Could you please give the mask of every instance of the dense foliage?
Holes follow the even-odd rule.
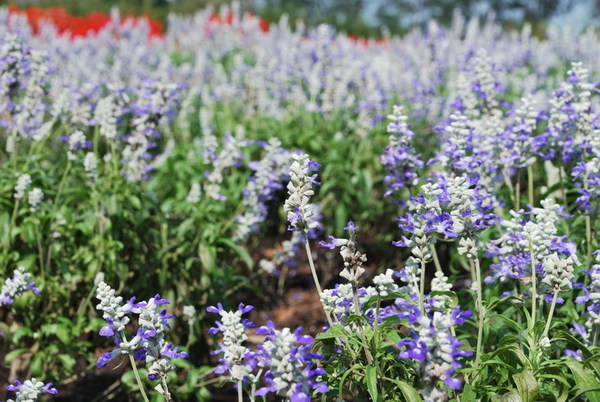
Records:
[[[600,132],[595,79],[600,68],[598,37],[592,30],[580,35],[549,29],[544,40],[533,37],[528,27],[510,34],[491,22],[484,25],[457,17],[448,29],[431,22],[427,31],[375,41],[348,37],[327,26],[290,28],[285,18],[274,26],[234,8],[169,19],[168,31],[154,36],[146,20],[121,19],[115,14],[99,28],[76,34],[44,17],[34,21],[19,12],[0,9],[0,275],[5,281],[0,294],[2,353],[10,390],[21,400],[59,392],[74,374],[119,365],[127,358],[133,369],[122,376],[124,386],[144,399],[208,399],[208,384],[233,381],[240,399],[280,398],[299,401],[315,398],[370,400],[564,400],[600,398],[598,333],[600,264],[596,229],[600,191]],[[275,292],[306,264],[323,307],[323,331],[312,337],[299,328],[283,328],[271,320],[256,328],[246,317],[258,295]],[[339,249],[340,258],[333,272],[325,272],[322,262]]]

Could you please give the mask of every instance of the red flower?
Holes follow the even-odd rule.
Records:
[[[22,12],[15,4],[9,7],[9,14],[12,15],[18,14],[25,15],[34,34],[38,35],[41,21],[52,23],[59,35],[68,35],[72,38],[80,37],[84,37],[92,33],[97,33],[107,26],[112,19],[106,14],[98,12],[94,12],[84,17],[79,17],[71,15],[62,7],[52,7],[45,10],[38,7],[30,7]],[[121,22],[122,25],[132,20],[135,27],[142,20],[146,20],[150,29],[149,37],[162,37],[163,25],[159,22],[147,16],[140,18],[132,16],[126,16]]]

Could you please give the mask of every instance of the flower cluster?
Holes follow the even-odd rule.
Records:
[[[15,384],[7,386],[6,390],[16,392],[16,399],[8,399],[7,402],[28,402],[37,401],[39,396],[45,394],[49,394],[53,395],[58,393],[58,392],[51,382],[46,384],[34,378],[32,378],[22,383],[19,380],[15,380]]]
[[[397,275],[394,270],[389,269],[373,278],[373,286],[359,286],[359,281],[365,272],[363,265],[367,260],[367,256],[358,250],[356,244],[356,232],[358,228],[353,221],[349,221],[344,229],[350,234],[348,239],[329,237],[329,242],[321,241],[320,245],[325,248],[334,249],[339,247],[344,267],[338,275],[349,282],[342,284],[336,284],[333,289],[325,289],[320,296],[325,311],[332,314],[336,321],[344,325],[349,315],[361,313],[364,304],[373,297],[386,297],[391,294],[400,291],[400,287],[395,282],[393,277]],[[371,323],[375,322],[375,308],[370,308],[364,313]],[[386,316],[387,312],[383,311],[380,315],[380,319]],[[353,323],[350,328],[357,329]]]
[[[573,332],[581,337],[586,345],[588,345],[593,334],[597,334],[600,329],[600,251],[595,251],[595,257],[596,263],[592,265],[590,270],[585,271],[589,279],[589,284],[582,288],[584,294],[576,298],[575,301],[578,304],[587,304],[585,316],[586,320],[584,325],[574,322],[573,325]],[[569,351],[565,353],[581,359],[581,351]]]
[[[314,194],[313,186],[319,184],[316,181],[316,174],[310,176],[310,172],[318,171],[321,168],[319,164],[309,159],[308,155],[304,154],[294,154],[292,163],[290,167],[290,180],[287,186],[289,196],[284,205],[284,210],[287,214],[287,219],[290,224],[290,230],[296,230],[305,233],[318,226],[318,222],[314,219],[316,214],[315,207],[309,203],[311,198]]]
[[[211,334],[223,333],[223,340],[219,344],[220,348],[213,354],[222,354],[216,373],[227,373],[230,379],[236,381],[240,387],[242,382],[251,382],[257,385],[262,379],[264,386],[255,391],[251,397],[264,396],[272,392],[291,401],[304,402],[310,401],[313,392],[323,393],[328,391],[327,386],[318,380],[319,375],[324,374],[324,370],[315,367],[314,361],[323,358],[320,354],[309,352],[314,341],[310,336],[302,335],[302,327],[293,332],[288,327],[278,331],[272,322],[256,330],[256,335],[266,335],[263,343],[258,345],[255,352],[243,345],[248,338],[245,332],[247,328],[256,328],[248,319],[242,320],[242,314],[252,311],[253,307],[240,304],[237,311],[226,311],[220,303],[216,307],[208,307],[207,311],[221,315],[221,320],[216,322],[216,327],[210,329]]]
[[[217,326],[210,329],[208,333],[215,334],[221,332],[223,335],[223,341],[219,343],[220,349],[215,350],[213,354],[223,354],[223,356],[219,361],[219,365],[215,371],[219,374],[227,373],[232,380],[239,381],[247,377],[252,371],[256,365],[253,357],[249,349],[243,345],[248,338],[245,332],[245,328],[256,328],[248,319],[242,320],[242,315],[252,310],[253,306],[240,304],[237,311],[225,311],[220,303],[216,307],[212,306],[206,308],[208,312],[219,314],[221,315],[221,321],[216,321]]]
[[[542,263],[544,274],[542,281],[544,284],[548,285],[551,290],[558,292],[562,290],[567,290],[572,288],[572,284],[574,264],[573,257],[569,256],[565,258],[561,258],[557,253],[553,253],[545,259]]]
[[[97,362],[97,367],[103,367],[118,356],[124,354],[128,354],[149,364],[147,376],[151,379],[163,378],[167,372],[175,368],[169,359],[184,358],[188,357],[187,353],[178,351],[179,347],[167,342],[165,338],[165,333],[170,327],[168,320],[175,318],[160,306],[170,303],[157,295],[145,302],[135,303],[137,298],[133,297],[122,305],[123,298],[115,295],[115,291],[103,282],[99,282],[97,290],[97,297],[100,301],[96,308],[102,311],[106,324],[100,331],[101,336],[111,337],[119,348],[101,355]],[[136,333],[131,339],[127,340],[124,327],[131,321],[127,314],[134,314],[138,316],[138,325]]]
[[[400,189],[406,187],[415,187],[418,183],[418,170],[423,168],[424,164],[419,154],[416,154],[412,146],[412,142],[414,135],[407,122],[407,116],[404,114],[402,106],[394,106],[392,115],[387,117],[391,121],[386,128],[389,135],[389,143],[381,157],[381,163],[390,174],[383,179],[388,183],[388,190],[385,194],[386,197],[391,195]]]
[[[267,202],[273,200],[279,190],[283,188],[285,180],[289,180],[290,152],[281,148],[281,141],[276,138],[272,138],[264,145],[265,156],[259,161],[249,165],[256,172],[248,181],[247,187],[243,190],[244,196],[243,204],[245,211],[238,219],[238,227],[235,237],[240,240],[244,239],[251,233],[255,232],[259,223],[264,221],[268,212]]]
[[[35,286],[36,282],[31,280],[32,276],[30,273],[26,272],[24,267],[20,267],[13,272],[13,277],[6,280],[0,291],[0,305],[8,305],[13,303],[15,298],[21,295],[26,291],[32,291],[36,294],[40,294],[40,290]]]
[[[473,315],[468,311],[462,311],[458,308],[447,311],[431,311],[423,316],[415,305],[414,310],[403,313],[401,317],[406,317],[411,327],[410,338],[401,340],[398,345],[404,350],[399,354],[401,358],[414,360],[420,363],[419,374],[424,386],[423,396],[426,401],[435,401],[445,394],[445,391],[438,388],[437,382],[441,379],[450,389],[460,389],[462,385],[460,380],[454,376],[457,368],[463,367],[458,358],[472,355],[472,351],[462,350],[462,343],[452,335],[452,328],[457,325],[463,324],[465,319]]]
[[[219,201],[225,201],[226,197],[220,193],[220,187],[223,181],[225,172],[230,168],[239,166],[244,157],[243,148],[250,143],[244,136],[244,131],[242,126],[238,126],[238,130],[236,130],[235,136],[230,133],[226,133],[223,142],[223,148],[217,155],[216,151],[206,162],[213,166],[213,170],[206,173],[208,183],[205,189],[207,196]],[[207,148],[205,152],[209,151]]]
[[[532,260],[537,273],[543,274],[543,262],[556,252],[556,258],[570,258],[568,263],[563,262],[569,266],[580,265],[576,255],[574,244],[566,241],[565,237],[559,236],[557,226],[559,218],[567,216],[561,212],[562,208],[551,199],[541,200],[541,208],[531,207],[529,211],[511,212],[513,219],[503,222],[504,231],[501,237],[487,244],[487,256],[497,256],[498,262],[491,265],[490,275],[484,279],[487,284],[498,280],[502,282],[512,279],[525,279],[532,275],[531,268]],[[554,268],[550,268],[553,260],[549,259],[547,264],[550,270],[554,272]],[[523,215],[531,215],[531,219],[523,219]],[[562,273],[560,278],[567,278]]]
[[[174,84],[166,84],[156,80],[144,80],[136,91],[137,98],[128,106],[132,116],[132,133],[126,137],[126,143],[122,153],[124,168],[124,173],[127,180],[133,182],[138,182],[145,179],[148,172],[153,169],[149,161],[152,157],[150,150],[156,146],[155,140],[160,137],[158,127],[162,120],[173,116],[177,100],[178,87]]]
[[[295,402],[310,402],[313,390],[319,393],[325,393],[329,388],[318,380],[318,376],[325,373],[324,369],[314,367],[313,360],[323,358],[320,354],[310,352],[313,338],[302,334],[302,329],[300,328],[293,332],[288,327],[278,331],[270,320],[267,325],[259,328],[257,334],[266,335],[264,343],[258,346],[260,351],[257,357],[260,366],[265,367],[266,371],[263,377],[267,385],[255,391],[257,396],[263,396],[271,392]]]
[[[28,197],[28,201],[30,206],[30,210],[33,212],[37,211],[44,198],[44,194],[42,190],[41,189],[36,187],[32,189],[29,193]]]
[[[454,376],[457,368],[463,367],[458,358],[472,355],[472,351],[460,349],[464,346],[454,335],[455,327],[464,323],[465,320],[473,315],[470,311],[461,311],[459,307],[449,307],[447,295],[437,295],[427,297],[422,311],[414,300],[397,299],[395,305],[397,317],[408,319],[408,326],[410,330],[410,337],[400,341],[398,345],[402,348],[399,358],[415,360],[420,363],[419,370],[419,375],[424,386],[423,395],[426,401],[435,401],[445,397],[446,391],[438,388],[438,380],[443,381],[450,389],[460,389],[462,385],[460,380]],[[432,291],[448,291],[451,286],[446,278],[441,272],[437,272],[432,284]],[[409,272],[405,276],[405,280],[411,282],[415,281],[414,274]]]
[[[587,82],[589,72],[583,68],[582,63],[572,62],[567,79],[555,93],[550,102],[548,125],[545,132],[536,137],[534,141],[535,151],[545,160],[559,158],[566,162],[571,162],[578,159],[587,146],[592,129],[593,110],[591,102],[591,92],[595,86]]]
[[[421,187],[422,192],[409,200],[408,207],[410,212],[404,217],[398,219],[399,225],[405,232],[411,233],[411,239],[402,236],[401,240],[394,242],[396,246],[410,247],[413,254],[420,260],[427,262],[431,257],[427,245],[435,242],[434,233],[438,233],[446,238],[456,238],[461,236],[461,240],[474,238],[476,232],[497,223],[499,218],[492,210],[499,204],[495,197],[484,193],[480,187],[476,186],[477,180],[471,180],[466,176],[449,177],[437,173],[432,180]],[[463,242],[462,247],[468,246]],[[467,248],[472,252],[472,248]]]
[[[28,188],[31,184],[32,180],[31,181],[31,176],[28,174],[21,174],[18,176],[17,183],[14,189],[14,197],[17,201],[23,198]]]

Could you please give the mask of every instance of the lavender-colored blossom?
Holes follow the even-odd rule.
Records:
[[[451,330],[454,326],[463,324],[465,319],[470,317],[472,313],[468,311],[462,311],[458,308],[447,311],[436,311],[432,308],[426,315],[422,315],[419,309],[414,304],[412,310],[408,310],[402,313],[400,317],[407,318],[411,328],[410,338],[401,340],[398,345],[404,350],[400,353],[400,358],[414,360],[420,363],[419,370],[419,375],[424,388],[424,400],[434,400],[428,396],[432,393],[443,392],[439,390],[437,382],[441,379],[450,389],[460,389],[462,385],[461,381],[455,376],[456,370],[463,365],[457,360],[461,357],[471,356],[473,351],[462,350],[462,343],[453,336]]]
[[[227,198],[220,192],[222,183],[227,170],[234,167],[239,167],[244,157],[243,148],[247,146],[250,142],[244,137],[244,131],[240,125],[234,136],[230,133],[226,133],[224,138],[222,150],[211,160],[212,171],[206,173],[207,177],[207,184],[204,189],[207,196],[219,201],[225,201]]]
[[[57,389],[53,387],[53,382],[46,383],[46,384],[32,377],[31,379],[27,380],[22,383],[18,380],[15,380],[15,385],[11,384],[6,387],[6,390],[16,392],[16,400],[8,399],[7,402],[24,402],[37,401],[40,396],[46,394],[54,395],[58,393]]]
[[[592,334],[599,330],[600,326],[600,251],[594,251],[595,257],[595,262],[589,270],[584,271],[589,279],[589,284],[582,287],[583,295],[577,297],[574,301],[578,304],[587,304],[584,316],[586,319],[584,325],[573,322],[573,332],[584,340],[584,344],[589,345]]]
[[[593,110],[591,102],[591,92],[594,86],[587,82],[588,71],[582,67],[582,63],[572,62],[566,81],[556,90],[550,102],[549,119],[546,131],[534,139],[535,151],[546,160],[558,158],[565,162],[571,162],[578,159],[587,147],[590,135],[594,128],[591,123],[593,118]]]
[[[5,280],[5,282],[0,291],[0,306],[5,305],[9,305],[13,303],[15,298],[19,297],[26,291],[32,291],[36,294],[40,294],[40,290],[35,286],[36,282],[31,280],[32,276],[30,273],[26,272],[24,267],[20,267],[13,272],[13,277]]]
[[[499,217],[493,212],[498,203],[491,195],[485,193],[481,187],[477,186],[477,179],[471,180],[466,176],[449,177],[436,173],[430,181],[421,187],[422,193],[410,198],[408,204],[409,212],[403,217],[397,219],[400,228],[411,235],[410,240],[404,236],[393,244],[397,246],[410,247],[413,255],[424,262],[428,262],[431,258],[428,244],[435,242],[435,233],[447,238],[456,238],[461,237],[460,250],[465,252],[476,253],[476,247],[467,247],[463,239],[474,239],[479,231],[499,222]]]
[[[564,257],[571,257],[574,264],[579,265],[574,244],[565,240],[564,236],[559,236],[557,226],[560,217],[565,217],[561,207],[551,199],[541,200],[542,208],[530,207],[529,211],[511,212],[514,218],[503,222],[504,232],[501,237],[488,243],[486,252],[488,256],[496,256],[499,261],[491,265],[490,274],[484,281],[489,283],[499,280],[503,283],[509,279],[522,279],[531,276],[531,261],[533,257],[536,273],[543,274],[542,262],[555,252]],[[524,215],[531,215],[531,219],[524,219]]]
[[[248,183],[243,192],[244,195],[243,206],[245,210],[242,215],[238,218],[238,228],[235,234],[235,238],[239,240],[243,240],[256,231],[259,223],[264,221],[268,213],[268,202],[274,199],[278,191],[284,187],[284,182],[289,179],[290,152],[281,148],[281,142],[275,138],[271,138],[264,147],[265,151],[264,157],[252,166],[256,173],[248,179]]]
[[[221,320],[216,322],[216,327],[210,329],[208,333],[215,334],[221,332],[223,335],[223,340],[219,344],[220,349],[215,350],[212,354],[222,354],[223,356],[219,360],[219,365],[215,371],[219,374],[227,373],[231,379],[237,381],[244,380],[253,370],[256,365],[254,355],[244,344],[248,338],[245,332],[245,328],[255,328],[254,324],[247,319],[242,319],[242,315],[252,310],[255,307],[248,305],[240,304],[237,311],[225,311],[220,303],[216,307],[212,306],[206,308],[208,312],[219,314],[221,315]]]
[[[287,186],[289,196],[284,205],[284,210],[287,214],[287,219],[290,224],[290,230],[296,230],[307,234],[310,229],[318,227],[318,222],[314,219],[317,214],[315,207],[309,203],[310,199],[314,194],[313,186],[320,184],[316,180],[316,174],[310,175],[310,172],[318,171],[321,165],[309,159],[308,155],[304,154],[294,154],[292,163],[290,167],[290,180]]]
[[[314,361],[323,358],[320,354],[310,352],[313,340],[310,336],[302,335],[302,329],[300,328],[293,332],[288,327],[278,331],[270,320],[267,325],[257,329],[257,334],[266,335],[264,343],[258,346],[260,351],[257,357],[259,366],[266,368],[263,377],[267,385],[257,390],[255,396],[263,396],[271,392],[295,402],[310,402],[313,392],[322,393],[328,392],[328,387],[318,380],[319,376],[325,373],[324,369],[314,367]]]
[[[386,128],[389,135],[389,144],[386,148],[380,159],[382,164],[389,173],[384,179],[388,183],[388,190],[383,196],[388,197],[402,188],[415,186],[418,182],[418,170],[423,168],[424,164],[419,154],[416,154],[412,146],[412,142],[414,135],[410,128],[410,125],[406,123],[408,117],[404,114],[402,106],[394,106],[393,114],[387,117],[391,121]]]
[[[158,294],[146,302],[136,302],[136,298],[132,297],[123,305],[121,296],[115,296],[115,291],[103,282],[99,282],[97,298],[101,301],[97,308],[102,311],[106,324],[100,331],[100,335],[113,338],[115,344],[119,348],[101,355],[97,362],[97,367],[103,367],[118,356],[128,354],[132,355],[136,360],[144,360],[148,365],[148,378],[157,379],[165,376],[167,372],[175,368],[170,359],[188,357],[187,352],[179,352],[179,347],[165,341],[165,332],[170,329],[168,320],[174,318],[162,306],[169,303],[166,299],[161,298]],[[134,314],[138,316],[136,333],[131,339],[127,339],[125,332],[125,327],[130,321],[129,314]]]

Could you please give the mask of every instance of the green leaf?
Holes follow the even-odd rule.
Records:
[[[137,196],[131,195],[128,200],[130,205],[137,210],[140,210],[142,206],[141,203],[140,199]]]
[[[325,332],[317,335],[315,339],[316,340],[320,340],[338,338],[344,338],[348,336],[348,334],[343,326],[342,326],[338,324],[334,324]]]
[[[434,296],[446,296],[450,298],[451,299],[450,303],[446,302],[446,307],[449,308],[453,308],[457,306],[459,302],[458,297],[455,292],[449,291],[433,291],[429,294],[433,297]]]
[[[555,339],[561,339],[565,341],[570,345],[576,349],[581,350],[583,356],[586,360],[593,356],[592,355],[591,351],[581,342],[577,339],[573,337],[570,333],[563,330],[558,330]]]
[[[600,387],[595,387],[597,388],[591,388],[582,390],[577,393],[574,397],[575,398],[577,398],[584,394],[588,392],[599,391],[600,391]]]
[[[216,270],[216,250],[214,246],[202,243],[200,243],[198,249],[199,255],[202,265],[203,269],[209,272]]]
[[[33,332],[30,328],[26,327],[19,327],[15,332],[13,336],[13,341],[17,344],[19,343],[20,339],[24,336],[32,337],[33,336]]]
[[[379,396],[377,386],[377,370],[375,366],[369,366],[366,368],[365,379],[368,391],[373,401],[379,401]]]
[[[422,399],[419,394],[413,386],[403,381],[397,380],[396,382],[400,388],[402,393],[404,397],[407,402],[418,402],[422,401]]]
[[[57,324],[55,333],[56,335],[64,345],[68,345],[70,344],[72,339],[70,331],[70,330],[71,329],[64,325],[58,325]]]
[[[58,358],[61,362],[62,363],[64,368],[70,371],[75,367],[76,363],[76,362],[75,358],[67,354],[60,354],[59,353]]]
[[[513,379],[517,387],[517,389],[523,401],[524,402],[531,402],[535,401],[535,398],[539,391],[539,386],[535,377],[532,372],[528,370],[518,374],[513,375]]]
[[[423,400],[415,388],[411,385],[403,381],[392,378],[384,377],[384,379],[392,382],[396,384],[400,389],[404,397],[407,402],[422,402]]]
[[[249,253],[247,252],[245,248],[236,243],[230,239],[224,238],[220,238],[219,243],[227,247],[233,251],[244,263],[250,270],[253,266],[253,260]]]
[[[465,384],[464,387],[461,397],[461,402],[476,402],[477,398],[477,394],[474,387],[470,384]]]
[[[576,385],[579,390],[582,391],[591,402],[600,402],[600,392],[593,389],[600,388],[600,383],[592,373],[592,372],[584,367],[582,363],[574,359],[567,359],[566,364],[573,374]]]
[[[38,352],[34,356],[30,364],[30,370],[32,374],[32,376],[36,377],[41,375],[43,371],[43,361],[44,355]]]
[[[18,348],[6,354],[5,359],[4,357],[5,364],[10,365],[11,362],[16,358],[30,351],[26,348]]]
[[[348,370],[345,371],[340,380],[339,393],[339,399],[342,399],[344,387],[344,383],[345,383],[347,377],[353,372],[360,369],[361,371],[364,366],[360,364],[356,364]]]
[[[343,232],[342,228],[346,226],[348,219],[348,215],[347,210],[344,204],[342,203],[341,203],[336,206],[335,211],[335,219],[337,234],[338,236],[342,236]]]

